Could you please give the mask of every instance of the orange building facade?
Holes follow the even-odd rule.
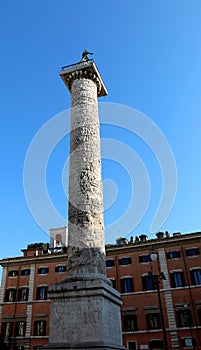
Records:
[[[120,291],[122,299],[122,334],[124,346],[129,350],[164,349],[164,338],[167,339],[168,349],[201,349],[201,232],[182,235],[178,233],[171,236],[167,233],[158,233],[156,239],[149,240],[146,235],[141,235],[139,239],[133,239],[129,242],[125,239],[118,239],[116,245],[106,245],[106,272],[114,287]],[[28,245],[27,249],[22,250],[23,256],[2,259],[0,262],[3,268],[0,295],[0,326],[1,332],[0,349],[31,350],[39,350],[48,343],[50,308],[50,303],[48,296],[51,284],[60,283],[67,273],[67,249],[56,241],[56,246],[50,249],[48,244],[34,244]],[[157,253],[157,261],[152,261],[149,255],[153,252]],[[163,317],[161,319],[161,312],[159,298],[161,299]],[[160,289],[159,296],[157,291],[157,281]]]

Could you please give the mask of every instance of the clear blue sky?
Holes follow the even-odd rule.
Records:
[[[109,93],[102,101],[123,104],[139,110],[151,119],[165,135],[174,153],[178,172],[178,187],[174,207],[160,230],[188,232],[201,231],[200,208],[201,189],[200,182],[201,164],[200,160],[201,146],[200,128],[201,104],[201,4],[199,0],[190,1],[183,0],[163,2],[159,0],[95,1],[37,0],[28,2],[24,0],[18,1],[1,1],[0,17],[1,59],[0,69],[1,83],[1,196],[0,205],[2,242],[0,252],[0,257],[15,256],[29,243],[48,240],[47,234],[42,231],[32,217],[26,203],[23,187],[23,164],[28,147],[36,132],[52,117],[70,106],[70,96],[59,76],[61,66],[79,61],[82,50],[87,49],[94,52],[94,59],[103,77]],[[149,234],[149,228],[161,196],[161,175],[156,161],[150,149],[138,138],[117,131],[116,137],[134,149],[144,163],[150,178],[151,194],[148,210],[142,221],[133,231],[134,236],[143,233]],[[66,199],[61,182],[61,173],[68,151],[67,140],[62,140],[50,158],[47,177],[47,184],[50,197],[58,211],[64,216],[66,215]],[[116,202],[105,214],[106,225],[123,212],[130,198],[130,180],[125,171],[116,163],[103,160],[103,178],[110,178],[117,183],[119,194]],[[117,236],[129,234],[124,227],[116,226]],[[103,135],[110,135],[110,130],[102,128]]]

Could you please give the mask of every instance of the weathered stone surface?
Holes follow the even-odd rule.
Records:
[[[51,298],[50,323],[50,344],[47,349],[54,348],[54,343],[59,350],[58,344],[60,343],[61,349],[72,348],[92,349],[102,345],[102,349],[122,349],[120,311],[121,300],[117,291],[113,289],[107,279],[96,275],[91,274],[80,276],[68,277],[65,282],[54,286],[49,294]],[[67,342],[66,347],[63,345]]]
[[[69,248],[70,257],[68,261],[69,265],[70,264],[72,272],[77,274],[92,273],[99,273],[104,274],[105,272],[105,257],[103,253],[104,252],[101,252],[99,248],[92,248],[94,247],[89,248],[85,248],[73,247],[74,248]]]
[[[102,184],[100,154],[100,142],[98,112],[97,95],[102,96],[107,93],[94,63],[79,64],[61,76],[72,95],[70,161],[68,223],[68,277],[61,283],[52,286],[49,294],[50,302],[50,331],[49,344],[46,349],[59,350],[73,349],[91,350],[95,349],[110,350],[124,349],[122,345],[121,330],[120,307],[122,302],[119,294],[111,285],[105,274],[105,253]]]
[[[102,179],[101,174],[100,151],[100,141],[98,111],[97,98],[97,84],[92,80],[83,78],[81,79],[76,79],[72,82],[71,91],[72,98],[71,121],[71,147],[70,164],[69,187],[68,231],[68,244],[69,248],[68,255],[69,259],[68,264],[68,270],[70,274],[78,273],[84,270],[94,272],[105,274],[104,252],[105,254],[104,233],[103,210]]]

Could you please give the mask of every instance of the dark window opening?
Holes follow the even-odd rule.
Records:
[[[25,321],[17,321],[15,327],[15,336],[21,336],[21,337],[25,336],[26,325]]]
[[[143,255],[139,256],[139,262],[142,263],[146,263],[151,261],[150,255],[146,254],[148,255]]]
[[[29,289],[30,288],[23,287],[19,289],[18,296],[18,301],[28,301]]]
[[[114,259],[110,259],[106,260],[106,267],[113,267],[115,264]]]
[[[197,311],[198,313],[199,321],[199,325],[201,325],[201,309],[200,307]]]
[[[150,314],[146,314],[147,328],[148,330],[159,329],[161,328],[161,323],[160,314],[158,313],[148,313]]]
[[[19,275],[19,271],[17,270],[10,270],[8,274],[10,278],[11,277],[15,277]]]
[[[13,327],[14,323],[12,322],[3,322],[2,324],[1,335],[4,340],[8,340],[12,335],[13,331]]]
[[[174,288],[183,287],[184,285],[184,283],[183,272],[172,272],[171,275],[171,279],[172,285],[170,285]]]
[[[193,285],[197,285],[201,284],[201,269],[195,269],[191,270],[191,275],[192,283]]]
[[[129,341],[128,344],[128,350],[137,350],[137,342],[135,341]]]
[[[56,266],[55,268],[55,272],[62,273],[60,272],[65,272],[66,270],[66,266],[64,265],[60,266]]]
[[[5,299],[6,302],[15,302],[16,300],[16,289],[14,288],[10,288],[6,290],[6,294]]]
[[[133,284],[133,278],[131,277],[125,277],[121,279],[121,293],[129,293],[134,291]]]
[[[114,279],[110,279],[110,280],[112,283],[112,287],[116,289],[116,280]]]
[[[181,254],[180,251],[171,251],[173,252],[168,252],[167,255],[168,260],[169,259],[173,259],[180,258]]]
[[[42,267],[38,269],[38,274],[47,274],[49,270],[48,267]]]
[[[27,276],[30,275],[30,269],[22,269],[21,271],[21,275],[23,276]]]
[[[142,276],[142,280],[143,290],[145,291],[152,290],[156,289],[155,284],[152,277],[148,275],[146,276]]]
[[[123,331],[126,332],[137,331],[137,318],[135,314],[131,314],[129,315],[123,315]]]
[[[37,336],[45,336],[46,334],[46,321],[42,320],[38,320],[40,321],[35,321],[34,324],[34,335]]]
[[[131,264],[131,258],[129,257],[125,258],[120,258],[119,261],[119,265],[127,265]]]
[[[163,349],[163,341],[161,340],[151,340],[149,343],[149,349],[159,350]]]
[[[191,337],[185,337],[187,338],[182,338],[181,341],[182,346],[185,347],[195,347],[196,345],[196,339]]]
[[[41,287],[37,287],[37,292],[36,299],[39,300],[46,300],[47,298],[47,286],[39,286]]]
[[[176,312],[177,316],[177,321],[178,327],[188,327],[192,326],[192,319],[190,310],[186,309],[188,310],[179,310]]]
[[[186,255],[189,256],[194,256],[199,255],[199,248],[188,248],[190,249],[186,249]]]

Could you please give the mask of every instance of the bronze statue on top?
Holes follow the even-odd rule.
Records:
[[[88,55],[93,55],[93,53],[89,52],[86,50],[85,49],[82,53],[82,57],[81,62],[88,62],[89,60]]]

